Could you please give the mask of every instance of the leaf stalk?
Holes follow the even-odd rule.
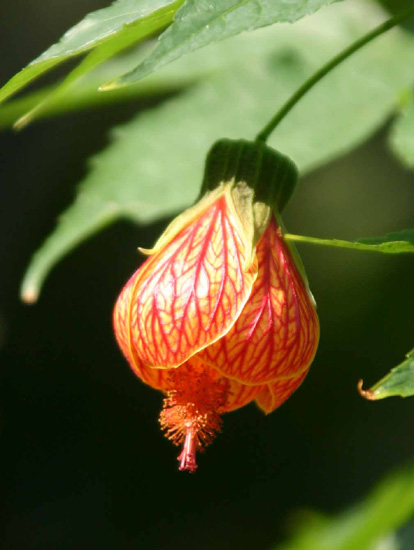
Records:
[[[414,15],[414,6],[411,6],[388,20],[360,38],[334,57],[323,66],[299,87],[298,89],[287,101],[261,131],[256,135],[256,141],[266,142],[271,134],[279,124],[300,100],[304,96],[325,76],[333,70],[337,66],[357,51],[376,38]]]

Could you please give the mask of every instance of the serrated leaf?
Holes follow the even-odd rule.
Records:
[[[399,160],[406,166],[411,169],[414,169],[414,95],[411,95],[411,97],[400,116],[398,117],[393,126],[390,136],[390,144],[391,148]]]
[[[400,469],[384,479],[359,503],[333,518],[318,516],[314,524],[310,522],[285,544],[279,545],[274,550],[377,550],[387,548],[395,548],[395,545],[389,546],[384,545],[388,541],[392,541],[388,538],[412,517],[414,510],[414,468],[412,465]]]
[[[114,132],[112,144],[93,160],[89,174],[82,184],[80,195],[102,205],[113,205],[117,216],[144,223],[172,214],[188,206],[196,197],[202,176],[204,157],[214,141],[222,137],[235,138],[252,138],[274,111],[297,87],[325,61],[382,19],[382,13],[374,3],[356,2],[335,6],[290,27],[271,28],[243,35],[182,58],[179,62],[191,61],[202,66],[209,66],[209,59],[220,59],[221,66],[207,79],[178,97],[170,100],[157,109],[142,114]],[[390,33],[360,52],[329,76],[302,101],[280,125],[269,144],[292,158],[304,173],[329,161],[359,144],[379,127],[394,109],[400,89],[413,81],[414,49],[412,39],[397,30]],[[23,298],[35,298],[39,292],[41,280],[58,259],[59,241],[63,240],[66,252],[95,230],[93,216],[88,216],[86,233],[83,224],[76,228],[82,207],[78,198],[67,211],[64,218],[34,258],[25,277],[22,292]]]
[[[362,390],[362,380],[359,385],[359,389],[362,396],[370,400],[378,400],[393,396],[408,397],[414,395],[414,349],[406,355],[407,359],[399,365],[391,370],[388,374],[368,390]]]
[[[161,36],[157,48],[149,57],[133,71],[107,86],[108,89],[137,81],[180,57],[207,45],[233,36],[244,31],[249,31],[276,23],[293,22],[339,0],[309,0],[305,2],[301,0],[255,0],[189,0],[177,11],[172,24]]]
[[[407,229],[399,232],[391,233],[381,237],[376,237],[361,239],[354,241],[348,241],[336,239],[322,239],[298,235],[286,234],[285,237],[288,241],[299,242],[324,246],[352,249],[377,252],[391,254],[414,253],[414,229]]]
[[[133,43],[154,32],[163,28],[171,22],[175,12],[184,0],[118,0],[108,7],[88,14],[82,21],[66,32],[59,42],[52,46],[6,83],[0,90],[0,102],[16,93],[39,76],[68,59],[88,51],[95,47],[105,45],[105,56],[109,56],[119,51],[119,44],[124,42]]]

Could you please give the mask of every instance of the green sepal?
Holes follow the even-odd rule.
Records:
[[[254,191],[254,200],[266,204],[275,212],[282,212],[290,199],[296,186],[298,175],[297,167],[289,158],[262,142],[252,142],[245,140],[239,140],[221,139],[214,144],[207,155],[203,182],[200,196],[219,187],[224,183],[233,182],[234,184],[243,183]]]

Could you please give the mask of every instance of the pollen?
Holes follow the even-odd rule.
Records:
[[[178,457],[180,464],[179,469],[194,473],[197,467],[196,458],[196,452],[204,450],[221,430],[222,423],[221,414],[228,398],[229,390],[229,381],[222,377],[213,369],[201,364],[190,365],[187,363],[176,369],[169,374],[172,389],[168,391],[163,404],[163,409],[160,415],[160,423],[166,437],[176,445],[183,444],[182,451]]]

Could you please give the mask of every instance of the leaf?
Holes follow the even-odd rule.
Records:
[[[119,51],[120,44],[125,44],[123,48],[164,27],[170,23],[175,12],[184,0],[118,0],[108,7],[88,14],[82,21],[66,32],[59,42],[52,46],[17,74],[0,89],[0,102],[16,93],[37,77],[70,58],[81,54],[99,46],[105,45],[105,51],[99,52],[107,57]]]
[[[393,533],[412,517],[414,510],[414,467],[410,465],[395,472],[387,477],[376,486],[363,501],[357,504],[333,518],[326,517],[318,518],[315,524],[308,522],[307,529],[301,529],[289,542],[277,546],[274,550],[372,550],[390,547],[383,545]]]
[[[276,108],[311,74],[328,58],[383,19],[382,12],[373,2],[341,4],[323,11],[290,27],[271,28],[245,34],[182,58],[178,63],[212,67],[211,76],[181,95],[166,102],[160,107],[140,115],[112,133],[112,144],[92,161],[89,174],[81,185],[79,196],[31,262],[23,283],[22,299],[36,300],[44,277],[61,255],[59,245],[61,240],[66,251],[100,228],[99,204],[103,212],[110,204],[115,217],[146,223],[172,214],[188,206],[196,198],[201,179],[205,155],[214,141],[223,137],[236,138],[254,136]],[[280,125],[270,144],[292,158],[303,174],[335,158],[359,144],[375,131],[393,111],[400,89],[413,81],[414,41],[400,31],[395,30],[360,52],[329,76],[303,100]],[[77,225],[85,211],[82,204],[87,198],[96,205],[96,212],[87,213],[87,220]]]
[[[316,11],[320,8],[331,4],[337,0],[283,0],[216,0],[189,0],[177,11],[172,24],[161,36],[157,47],[149,57],[133,71],[125,75],[116,81],[103,87],[103,89],[110,89],[139,80],[178,58],[209,44],[218,42],[247,30],[249,31],[276,23],[293,22]]]
[[[121,55],[109,60],[90,71],[81,78],[70,83],[70,89],[66,86],[67,78],[63,83],[32,92],[0,106],[0,129],[13,125],[17,119],[21,119],[26,113],[34,112],[36,119],[44,118],[90,107],[98,107],[129,100],[138,100],[143,97],[160,95],[179,91],[199,81],[221,66],[221,60],[217,59],[202,65],[191,63],[191,56],[183,63],[177,63],[151,76],[143,81],[131,86],[118,89],[109,94],[102,94],[96,91],[100,85],[109,78],[120,74],[134,65],[138,56],[142,57],[149,50],[146,44],[133,49],[130,53]]]
[[[361,380],[358,386],[361,395],[367,399],[372,400],[378,400],[393,396],[408,397],[414,395],[414,349],[407,354],[407,359],[402,363],[393,369],[383,378],[368,390],[363,390],[362,387],[363,382]]]
[[[15,129],[21,129],[38,117],[51,105],[55,104],[64,98],[64,96],[71,92],[76,82],[80,80],[82,76],[91,71],[104,62],[109,58],[135,43],[139,38],[136,32],[135,28],[131,27],[126,29],[115,38],[110,41],[103,44],[92,51],[86,56],[78,66],[73,69],[60,85],[56,87],[52,93],[28,112],[18,119],[14,125]],[[97,93],[97,88],[94,92]]]
[[[392,254],[396,254],[414,252],[414,229],[407,229],[399,232],[391,233],[381,237],[377,237],[361,239],[353,242],[349,241],[334,239],[322,239],[298,235],[289,234],[285,234],[285,238],[289,241],[300,242],[332,247],[336,247],[360,250],[378,252]]]
[[[391,148],[399,160],[410,169],[414,169],[414,94],[410,98],[403,111],[394,124],[391,132],[389,141]]]
[[[48,273],[51,265],[53,265],[86,238],[109,225],[119,217],[119,209],[116,204],[106,201],[104,196],[101,201],[98,197],[80,193],[76,200],[76,209],[70,209],[62,215],[58,221],[59,227],[64,229],[57,234],[55,233],[47,239],[47,247],[43,247],[34,256],[32,260],[32,275],[23,286],[24,301],[28,303],[36,302],[38,295],[38,290]],[[35,275],[36,287],[33,283],[33,275]]]
[[[144,97],[153,97],[179,91],[189,85],[192,81],[168,80],[155,82],[149,79],[132,86],[120,89],[110,94],[102,94],[96,93],[97,86],[90,83],[86,86],[75,87],[70,93],[60,97],[58,101],[49,101],[55,87],[48,87],[40,91],[34,92],[7,104],[0,109],[0,130],[11,126],[26,113],[36,109],[36,120],[64,114],[88,108],[100,108],[126,101],[138,101]],[[42,103],[42,108],[37,110],[38,105]]]

